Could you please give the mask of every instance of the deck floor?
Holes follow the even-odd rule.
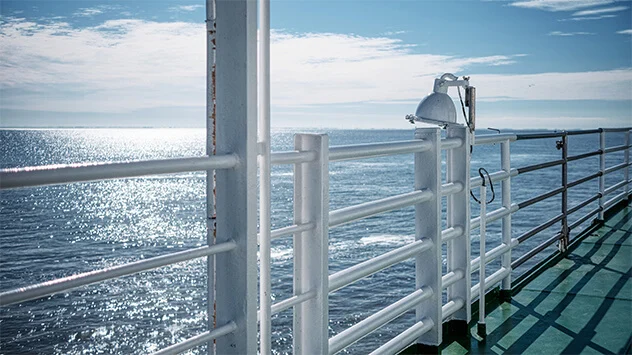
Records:
[[[443,346],[441,352],[445,354],[485,353],[508,354],[620,354],[628,352],[632,335],[632,208],[628,206],[608,220],[605,225],[586,238],[554,266],[546,270],[521,289],[509,303],[502,303],[494,309],[489,309],[487,317],[487,339],[481,342],[476,335],[476,324],[471,330],[472,338],[452,342]]]

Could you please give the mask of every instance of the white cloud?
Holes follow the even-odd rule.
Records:
[[[80,17],[89,17],[103,13],[103,10],[102,10],[98,8],[82,8],[77,11],[73,13],[73,16]]]
[[[616,32],[617,34],[632,35],[632,29],[626,29],[628,30],[624,30]]]
[[[615,6],[613,7],[601,8],[597,9],[593,9],[580,11],[573,13],[573,16],[591,16],[604,14],[623,11],[628,9],[628,7],[626,6]]]
[[[575,17],[563,19],[559,19],[557,20],[561,22],[570,21],[581,21],[594,20],[598,20],[617,17],[617,15],[613,15],[611,14],[609,15],[594,16],[582,17]]]
[[[20,19],[8,19],[0,27],[2,42],[0,49],[0,107],[7,109],[23,109],[68,112],[131,112],[148,108],[193,106],[203,107],[205,100],[205,29],[203,24],[178,22],[164,23],[136,20],[111,20],[94,27],[74,28],[64,22],[40,24]],[[459,74],[472,74],[472,83],[477,86],[480,100],[632,100],[632,69],[594,72],[529,74],[525,75],[483,75],[486,67],[511,64],[526,54],[467,57],[419,53],[401,40],[387,37],[368,37],[330,33],[312,33],[300,34],[273,30],[271,49],[272,105],[277,108],[374,102],[381,103],[415,101],[431,90],[434,77],[444,72]]]
[[[528,0],[526,1],[521,1],[513,2],[509,5],[518,7],[536,9],[555,12],[560,11],[572,11],[585,8],[602,5],[613,3],[615,0]]]
[[[200,8],[204,8],[204,5],[180,5],[182,6],[170,7],[169,10],[174,11],[180,11],[191,12],[196,10]]]
[[[409,33],[409,31],[404,30],[400,30],[398,31],[389,31],[381,33],[382,36],[391,36],[396,35]]]
[[[550,36],[568,36],[587,35],[595,35],[595,33],[587,32],[565,32],[557,31],[553,31],[547,34]]]

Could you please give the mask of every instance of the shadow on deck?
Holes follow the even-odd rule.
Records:
[[[632,340],[632,209],[629,205],[608,219],[604,225],[573,246],[566,256],[528,282],[514,295],[510,302],[504,302],[488,308],[487,323],[487,337],[483,342],[476,334],[476,321],[471,322],[470,337],[447,339],[441,347],[442,354],[520,354],[524,353],[555,354],[587,354],[591,353],[608,354],[629,354]]]

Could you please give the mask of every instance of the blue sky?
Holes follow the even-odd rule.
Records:
[[[471,76],[471,83],[478,88],[478,127],[525,128],[581,128],[632,125],[632,2],[603,0],[445,1],[350,1],[271,1],[272,52],[272,127],[411,128],[403,117],[415,111],[417,102],[432,89],[432,79],[444,72]],[[205,60],[204,1],[0,1],[0,127],[109,126],[164,126],[199,127],[204,126]]]

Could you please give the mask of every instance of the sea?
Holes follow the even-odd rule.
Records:
[[[0,191],[0,292],[62,277],[205,245],[205,172],[193,172],[104,181],[8,190]],[[199,259],[60,293],[40,299],[0,308],[0,354],[143,354],[153,352],[207,330],[206,261]],[[205,153],[205,129],[148,129],[0,129],[0,168],[8,168],[84,162],[109,162],[201,156]],[[395,156],[330,163],[330,210],[411,191],[413,187],[414,169],[412,153]],[[333,273],[414,241],[414,211],[412,207],[378,215],[331,229],[329,236],[329,272]],[[331,337],[415,290],[414,261],[410,260],[384,270],[334,293],[329,296],[329,330]],[[409,140],[413,135],[413,128],[404,130],[275,129],[272,133],[272,151],[293,150],[293,135],[298,132],[328,133],[331,146]],[[274,166],[272,170],[272,226],[278,228],[292,224],[293,166]],[[272,298],[278,301],[292,296],[293,241],[289,236],[272,242]],[[512,201],[518,203],[561,186],[561,168],[557,166],[520,175],[512,179]],[[515,168],[562,158],[554,139],[515,141],[511,147],[511,165]],[[514,238],[559,214],[562,198],[558,195],[514,213],[512,231]],[[373,350],[413,324],[415,312],[409,312],[347,349],[343,353],[364,354]],[[292,310],[273,316],[272,346],[275,354],[289,354],[292,349]],[[478,176],[478,168],[484,168],[491,173],[500,170],[500,145],[474,146],[471,159],[472,176]],[[569,156],[599,149],[599,134],[569,137]],[[599,157],[569,163],[569,182],[599,171]],[[569,190],[569,207],[573,206],[598,192],[597,178]],[[556,224],[512,250],[514,259],[559,232],[560,225]],[[488,250],[500,244],[500,223],[488,224],[486,240]],[[557,248],[554,244],[512,273],[516,278]],[[502,195],[500,183],[494,185],[495,199],[488,205],[488,211],[499,208]],[[623,133],[608,133],[607,146],[623,145]],[[596,201],[568,218],[571,223],[597,207]],[[478,256],[479,230],[473,230],[471,238],[472,257]],[[623,162],[623,152],[607,155],[607,167]],[[622,180],[624,171],[620,170],[606,177],[607,187]],[[500,267],[497,260],[487,267],[488,276]],[[478,216],[478,204],[471,200],[472,217]],[[572,231],[571,238],[575,237],[589,222]],[[189,353],[205,353],[203,346]],[[496,134],[492,130],[476,134]]]

